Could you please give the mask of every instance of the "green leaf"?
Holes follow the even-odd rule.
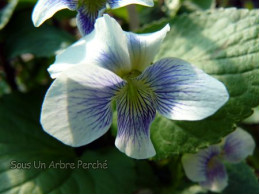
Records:
[[[171,155],[190,152],[196,152],[200,148],[206,147],[211,144],[219,142],[222,137],[234,130],[235,124],[252,114],[252,108],[258,106],[258,92],[259,88],[258,83],[258,66],[259,62],[258,57],[259,53],[258,46],[258,34],[259,30],[258,19],[258,9],[253,11],[232,9],[221,9],[213,11],[199,12],[175,17],[174,20],[165,20],[146,28],[143,32],[150,32],[159,29],[169,22],[171,26],[171,30],[167,35],[156,58],[156,60],[166,57],[174,57],[181,58],[190,62],[224,83],[229,91],[230,99],[216,114],[204,120],[191,122],[185,121],[175,121],[169,120],[161,116],[157,116],[151,127],[151,137],[157,152],[157,158],[165,158]]]
[[[134,161],[117,150],[106,149],[101,151],[95,151],[85,150],[81,156],[76,155],[73,148],[64,145],[45,133],[42,129],[38,121],[41,101],[43,94],[38,91],[28,94],[15,94],[3,96],[0,100],[0,193],[130,193],[134,191],[135,187],[135,178],[136,174]],[[93,164],[88,167],[83,168],[80,162],[89,163],[96,163],[99,162],[99,169],[95,169]],[[66,168],[63,163],[74,163],[75,169],[71,165]],[[51,163],[58,163],[55,169]],[[42,163],[41,169],[38,167],[40,162]],[[108,164],[106,169],[104,163]]]
[[[9,21],[15,9],[18,2],[18,0],[9,0],[7,4],[1,9],[0,10],[0,30],[4,28]]]
[[[184,0],[183,3],[184,6],[190,10],[206,10],[214,7],[215,3],[215,0]]]
[[[5,41],[6,53],[9,58],[12,58],[26,53],[30,53],[38,57],[48,57],[53,56],[63,49],[67,47],[75,41],[74,37],[67,33],[61,30],[49,25],[45,24],[38,28],[34,27],[31,20],[31,13],[21,12],[23,13],[15,15],[15,20],[11,20],[10,24],[6,29],[6,33],[5,31],[6,36]]]
[[[226,189],[224,189],[223,194],[259,194],[259,186],[257,178],[255,174],[251,168],[245,163],[243,162],[244,163],[234,164],[230,164],[225,167],[227,167],[228,177],[228,185]]]

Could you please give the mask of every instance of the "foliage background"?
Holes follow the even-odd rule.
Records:
[[[157,152],[156,158],[145,160],[135,160],[127,157],[116,149],[114,145],[114,139],[116,132],[116,119],[108,133],[92,143],[80,148],[73,148],[66,146],[43,132],[39,122],[40,109],[45,92],[52,81],[46,71],[48,67],[54,60],[56,54],[80,38],[74,19],[76,13],[66,10],[61,11],[39,28],[33,27],[31,19],[31,12],[37,0],[0,0],[0,193],[203,193],[208,192],[186,178],[180,161],[183,153],[195,152],[202,148],[218,142],[238,125],[247,130],[255,139],[257,146],[253,156],[249,157],[246,161],[236,165],[227,167],[229,176],[229,185],[222,193],[258,193],[259,149],[258,117],[253,116],[245,121],[253,113],[252,108],[258,106],[258,32],[258,1],[246,0],[178,0],[158,0],[153,8],[134,6],[106,11],[117,19],[124,29],[139,32],[152,32],[159,29],[166,23],[170,23],[172,29],[168,34],[156,59],[168,56],[183,58],[193,63],[208,73],[222,81],[227,87],[231,97],[228,103],[213,116],[198,122],[171,121],[158,116],[151,127],[151,136]],[[10,169],[10,162],[14,160],[22,163],[38,161],[46,163],[54,162],[77,162],[81,160],[85,162],[107,161],[109,169],[44,169],[28,168]],[[258,108],[253,112],[258,113]]]

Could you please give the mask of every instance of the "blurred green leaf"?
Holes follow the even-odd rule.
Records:
[[[221,9],[219,10],[193,13],[175,17],[174,20],[165,20],[146,28],[143,32],[150,32],[159,29],[169,21],[171,24],[171,30],[167,35],[156,58],[156,60],[166,57],[174,57],[181,58],[190,62],[221,81],[225,84],[230,94],[230,98],[227,104],[223,107],[213,116],[201,121],[187,122],[189,121],[175,121],[169,120],[161,116],[157,116],[151,127],[151,137],[157,152],[157,158],[163,158],[175,154],[198,151],[199,148],[206,147],[211,144],[219,142],[221,138],[231,132],[234,128],[236,123],[242,120],[252,114],[252,108],[258,105],[259,76],[258,66],[259,62],[258,37],[259,28],[258,21],[258,10],[248,11],[249,10]]]
[[[258,106],[254,108],[253,109],[253,114],[244,120],[243,119],[243,124],[259,124],[259,106]]]
[[[253,171],[247,164],[243,162],[244,163],[234,164],[229,164],[226,166],[228,174],[228,185],[226,189],[221,193],[226,194],[259,194],[259,186],[258,181]]]
[[[176,15],[182,4],[182,1],[180,0],[165,0],[165,4],[167,9],[168,14],[173,17]]]
[[[73,148],[64,145],[45,133],[38,122],[40,106],[43,93],[38,91],[28,94],[15,94],[3,96],[0,100],[0,193],[129,193],[134,191],[135,187],[135,178],[134,161],[117,150],[112,150],[108,148],[102,151],[85,151],[82,156],[77,156]],[[88,168],[90,169],[77,168],[81,161],[87,163],[94,163],[98,160],[101,163],[100,167],[107,163],[107,169],[102,169]],[[58,163],[74,163],[76,169],[64,168],[48,168],[51,162]],[[47,166],[41,169],[37,168],[40,161]]]
[[[184,6],[188,9],[194,11],[202,10],[206,10],[214,7],[215,5],[215,0],[183,0],[183,6]]]
[[[18,2],[18,0],[9,0],[6,5],[2,8],[0,7],[0,30],[4,28],[9,21],[15,9]],[[1,1],[0,6],[1,6],[1,2],[2,3]]]
[[[6,35],[5,41],[6,53],[10,59],[11,58],[27,53],[31,53],[37,57],[48,57],[53,56],[63,49],[67,47],[75,41],[75,38],[66,32],[52,26],[45,24],[38,28],[34,27],[31,20],[31,13],[23,13],[15,15],[15,20],[11,20],[10,24],[6,30]]]

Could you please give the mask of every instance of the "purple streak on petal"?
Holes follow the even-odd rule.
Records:
[[[227,173],[224,164],[216,157],[212,157],[210,161],[208,163],[207,171],[206,176],[207,174],[207,180],[203,182],[200,182],[200,185],[212,191],[214,191],[218,192],[223,190],[227,185]]]
[[[79,115],[85,115],[88,119],[92,123],[88,122],[88,126],[95,130],[101,129],[108,125],[112,121],[111,106],[111,102],[113,97],[118,90],[124,86],[124,82],[112,77],[102,75],[100,78],[99,75],[93,73],[92,75],[88,75],[87,83],[81,82],[79,86],[83,84],[84,88],[77,87],[68,89],[68,102],[70,102],[68,109],[68,111],[72,110],[73,111],[70,116],[72,120],[77,119]],[[80,108],[75,113],[75,107]],[[69,81],[72,83],[74,81]],[[101,88],[99,87],[104,86]]]
[[[232,163],[236,163],[241,161],[245,159],[248,155],[252,155],[255,147],[255,143],[253,138],[252,137],[249,133],[245,131],[240,128],[237,128],[235,131],[228,135],[225,139],[224,146],[223,151],[224,149],[223,157],[225,160]]]
[[[152,97],[150,93],[144,89],[140,87],[136,86],[136,90],[134,95],[129,92],[129,84],[127,84],[123,90],[117,98],[117,109],[118,125],[118,129],[117,140],[121,143],[117,145],[117,147],[131,157],[141,159],[150,157],[155,154],[151,150],[151,146],[153,151],[154,150],[150,140],[150,125],[153,120],[155,116],[156,111],[153,105],[153,101]],[[132,147],[129,149],[130,145]]]
[[[129,68],[122,63],[124,63],[118,51],[113,50],[110,46],[108,46],[107,51],[103,51],[99,52],[101,53],[97,60],[97,63],[101,66],[113,72],[118,75],[119,74],[123,72],[125,72],[129,71]]]
[[[138,78],[138,80],[143,80],[145,84],[152,88],[156,96],[156,108],[158,112],[168,118],[176,120],[200,120],[213,114],[228,100],[228,94],[224,85],[220,82],[184,60],[173,58],[165,58],[148,67]]]
[[[88,12],[85,8],[81,8],[76,11],[78,11],[77,18],[77,24],[80,32],[83,36],[88,34],[93,31],[96,18],[98,17],[98,11],[94,13],[92,13]]]

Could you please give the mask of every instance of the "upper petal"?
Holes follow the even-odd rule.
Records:
[[[161,44],[165,37],[167,32],[170,30],[170,26],[167,24],[164,28],[159,31],[153,33],[145,34],[136,34],[129,32],[125,33],[127,34],[128,47],[132,66],[132,69],[138,70],[142,72],[144,69],[152,63],[155,56],[159,50]]]
[[[198,120],[203,119],[213,114],[222,106],[226,103],[229,97],[226,87],[216,79],[208,75],[194,66],[183,60],[172,58],[166,58],[168,59],[163,59],[148,67],[139,78],[153,89],[156,95],[156,108],[161,114],[170,119],[179,120]]]
[[[76,68],[71,68],[60,75],[53,83],[46,94],[43,104],[41,114],[41,123],[45,131],[54,137],[66,144],[73,146],[81,146],[93,141],[105,133],[110,127],[112,120],[112,114],[111,101],[113,97],[118,90],[123,87],[124,81],[109,70],[95,66],[90,65],[87,69],[85,66],[79,66]]]
[[[41,25],[44,21],[52,17],[57,11],[67,8],[71,10],[75,10],[77,5],[77,0],[39,0],[34,8],[32,15],[32,19],[35,26],[37,27]]]
[[[224,145],[223,150],[224,150],[223,154],[223,158],[227,161],[234,163],[240,162],[241,161],[245,159],[248,155],[252,155],[255,147],[255,142],[251,135],[247,132],[244,130],[240,128],[237,128],[236,130],[227,136],[224,140]]]
[[[55,62],[49,69],[50,73],[53,78],[57,77],[61,73],[71,67],[86,63],[103,67],[121,76],[123,73],[131,70],[130,61],[127,45],[127,39],[125,34],[118,23],[114,19],[107,15],[104,15],[104,17],[98,18],[95,24],[95,29],[91,33],[87,35],[77,42],[68,48],[62,53],[57,56]]]
[[[155,155],[155,150],[152,143],[150,139],[150,125],[154,118],[156,113],[155,109],[153,105],[153,98],[148,90],[134,81],[129,81],[116,97],[117,108],[118,126],[118,131],[115,143],[118,149],[123,152],[127,155],[133,158],[139,159],[143,159],[151,157]]]
[[[113,9],[121,7],[132,4],[138,4],[150,7],[154,6],[154,4],[153,0],[108,0],[108,2],[109,6]]]

